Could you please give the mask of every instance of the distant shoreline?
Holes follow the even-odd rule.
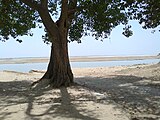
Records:
[[[78,57],[78,56],[76,57],[70,57],[70,61],[73,62],[89,62],[104,61],[120,61],[133,60],[137,60],[152,59],[160,59],[160,56],[114,56],[116,57],[112,56],[114,57],[106,56],[82,56]],[[0,60],[0,64],[18,64],[33,63],[46,63],[50,60],[49,59],[48,57],[30,57],[26,58],[1,58]]]

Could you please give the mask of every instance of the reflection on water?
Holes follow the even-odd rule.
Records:
[[[71,62],[72,69],[73,68],[78,68],[93,67],[109,67],[116,66],[127,65],[142,64],[147,64],[156,63],[160,62],[160,59],[148,59],[144,60],[139,60],[123,61],[105,61],[89,62]],[[9,70],[23,72],[28,72],[33,69],[36,70],[46,70],[47,68],[47,64],[49,63],[27,63],[25,64],[0,64],[0,71],[5,70]]]

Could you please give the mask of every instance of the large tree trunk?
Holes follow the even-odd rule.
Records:
[[[67,41],[68,34],[69,24],[71,20],[68,17],[68,0],[62,0],[61,14],[59,20],[56,22],[53,21],[49,13],[47,4],[49,3],[46,1],[40,2],[42,2],[40,7],[38,7],[38,12],[47,31],[49,35],[49,38],[52,43],[51,50],[51,54],[49,64],[46,72],[42,78],[38,81],[33,83],[32,86],[39,84],[43,85],[41,86],[43,87],[49,84],[50,85],[54,86],[52,87],[68,86],[72,84],[73,82],[73,76],[70,65],[69,61],[68,48],[68,39]],[[77,3],[76,1],[75,3]]]
[[[57,43],[52,43],[50,57],[50,59],[47,70],[43,77],[40,80],[33,83],[32,86],[34,86],[38,84],[43,84],[43,87],[49,85],[51,85],[56,88],[63,86],[68,87],[66,86],[70,86],[73,82],[73,76],[69,60],[68,50],[67,35],[61,31],[59,39]]]
[[[68,51],[68,47],[67,44],[60,45],[62,44],[56,45],[52,44],[51,49],[51,54],[49,64],[46,72],[42,78],[43,79],[50,79],[50,84],[54,86],[52,87],[68,86],[72,84],[73,82],[73,76],[71,68],[69,61]]]

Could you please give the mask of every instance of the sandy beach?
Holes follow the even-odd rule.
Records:
[[[30,89],[31,82],[38,80],[44,73],[44,71],[32,71],[29,73],[23,73],[11,71],[0,71],[0,120],[66,120],[160,120],[160,64],[151,64],[149,65],[140,65],[126,66],[110,67],[88,68],[77,68],[73,69],[73,71],[77,85],[66,88],[54,89],[50,88],[44,89]]]
[[[160,56],[82,56],[80,57],[70,57],[70,62],[88,62],[103,61],[116,61],[131,60],[137,60],[152,59],[160,59]],[[36,57],[38,58],[34,57],[36,58],[1,58],[0,60],[0,64],[17,64],[32,63],[48,63],[49,59],[50,58],[44,57]]]

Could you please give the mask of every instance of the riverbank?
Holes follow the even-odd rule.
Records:
[[[45,119],[50,120],[54,119],[55,120],[98,120],[160,120],[160,68],[160,64],[151,64],[149,65],[137,65],[129,66],[109,67],[87,68],[74,68],[73,72],[75,76],[75,82],[79,84],[77,85],[66,88],[54,89],[49,88],[47,89],[30,90],[30,84],[34,81],[39,80],[44,73],[43,71],[32,71],[29,73],[24,73],[9,71],[0,71],[0,120],[17,120],[17,118],[23,120],[33,120],[31,119],[43,120]]]
[[[137,60],[152,59],[160,59],[160,56],[117,56],[119,57],[115,56],[116,57],[112,56],[114,57],[102,56],[83,56],[81,57],[70,57],[70,61],[73,62],[89,62],[104,61],[116,61],[131,60]],[[0,64],[16,64],[31,63],[48,63],[49,59],[50,58],[44,57],[40,57],[36,58],[1,58],[0,60]]]

